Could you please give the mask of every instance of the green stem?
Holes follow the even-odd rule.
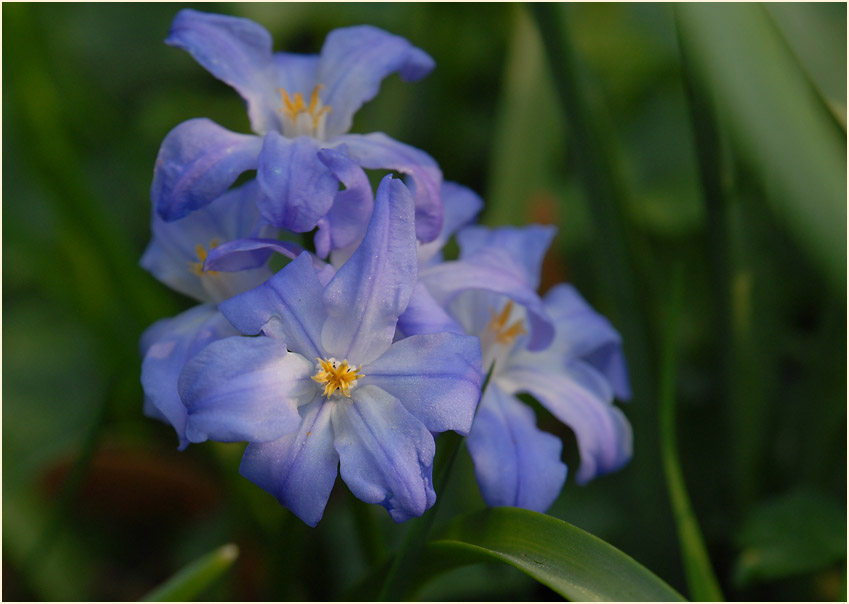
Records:
[[[679,265],[674,273],[669,314],[666,322],[667,330],[663,348],[660,381],[660,408],[659,418],[663,466],[679,539],[687,582],[693,599],[699,601],[721,601],[723,597],[711,565],[706,549],[687,491],[677,452],[678,448],[675,427],[675,378],[677,371],[677,357],[676,344],[683,294],[683,265]]]
[[[682,75],[689,109],[706,218],[705,246],[707,250],[711,295],[712,329],[716,336],[713,340],[715,374],[713,399],[718,407],[725,407],[725,419],[728,429],[733,433],[737,408],[733,386],[735,343],[732,319],[732,298],[731,294],[732,266],[729,252],[730,246],[727,185],[723,178],[723,153],[713,99],[694,72],[692,60],[678,25],[678,14],[675,10],[679,51],[681,56]],[[755,447],[735,452],[732,446],[725,454],[725,467],[738,467],[736,484],[745,485],[749,492],[756,492],[758,477],[752,469]],[[736,507],[740,507],[748,498],[742,493]],[[749,443],[759,443],[759,439],[748,433]]]
[[[398,601],[403,599],[414,577],[416,567],[421,557],[428,534],[433,524],[441,500],[440,496],[431,508],[424,513],[422,517],[410,521],[411,525],[404,537],[398,553],[392,562],[378,597],[378,601]],[[447,432],[442,435],[441,441],[449,441],[448,447],[443,447],[441,451],[448,451],[440,460],[436,460],[434,464],[436,470],[435,489],[440,495],[444,494],[453,465],[464,439],[455,433]],[[481,388],[481,400],[491,380],[495,366],[494,362],[488,372]]]
[[[441,499],[439,497],[435,504],[420,517],[410,521],[412,526],[407,530],[398,553],[393,561],[379,595],[377,601],[402,601],[412,580],[428,534],[433,524]],[[446,433],[443,438],[453,438],[454,441],[450,448],[450,452],[437,478],[435,486],[440,495],[444,494],[450,472],[463,439],[456,434]]]

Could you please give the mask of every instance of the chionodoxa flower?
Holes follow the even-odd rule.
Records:
[[[256,169],[259,192],[256,203],[262,215],[272,225],[298,232],[311,231],[331,208],[340,182],[319,151],[332,148],[366,169],[389,169],[409,176],[415,203],[415,233],[421,241],[430,241],[438,235],[442,220],[440,189],[443,174],[429,155],[380,133],[348,134],[354,113],[377,94],[382,79],[396,71],[404,81],[415,81],[427,75],[435,66],[431,57],[404,39],[368,25],[337,29],[329,34],[319,55],[303,55],[273,51],[270,33],[249,19],[204,13],[185,8],[176,15],[166,43],[184,49],[217,78],[232,86],[245,99],[254,135],[236,134],[205,118],[192,119],[175,127],[164,139],[156,161],[151,197],[160,216],[167,221],[178,219],[216,199],[230,187],[243,172]]]
[[[324,287],[319,279],[311,256],[304,252],[264,284],[219,304],[220,312],[243,334],[211,343],[188,362],[180,378],[179,389],[188,413],[186,433],[189,440],[248,441],[239,472],[272,494],[310,526],[319,522],[338,472],[355,495],[365,501],[383,505],[397,522],[422,514],[436,499],[431,480],[435,433],[451,430],[467,435],[480,394],[481,366],[479,339],[453,333],[414,335],[395,341],[397,320],[407,305],[417,279],[417,265],[413,199],[402,182],[387,175],[378,187],[373,214],[364,241]]]

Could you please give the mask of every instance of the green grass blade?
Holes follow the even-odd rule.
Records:
[[[732,141],[758,177],[772,210],[795,238],[800,247],[821,269],[836,292],[846,295],[846,134],[837,126],[828,109],[761,5],[748,3],[712,4],[688,3],[675,6],[680,35],[697,75],[716,99],[719,114],[728,125]]]
[[[671,310],[666,322],[667,332],[662,355],[659,396],[660,400],[659,416],[662,459],[678,534],[683,562],[691,597],[698,601],[719,601],[723,599],[721,590],[714,574],[698,524],[689,499],[677,453],[674,406],[675,402],[675,379],[677,367],[676,339],[683,298],[683,267],[679,266],[674,275],[670,305]]]
[[[683,601],[681,595],[659,578],[620,550],[582,530],[554,517],[518,508],[492,508],[458,518],[427,547],[419,573],[422,580],[463,564],[497,561],[507,563],[546,585],[565,598],[583,601]]]
[[[233,544],[226,544],[203,556],[185,567],[157,588],[145,596],[141,601],[191,601],[197,597],[230,567],[239,555],[238,547]]]

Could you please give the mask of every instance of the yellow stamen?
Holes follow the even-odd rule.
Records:
[[[513,309],[513,301],[509,300],[505,306],[499,314],[491,313],[491,319],[487,326],[488,329],[493,332],[496,342],[503,345],[507,345],[512,343],[516,337],[527,333],[523,320],[519,319],[511,325],[507,327],[507,322]]]
[[[349,365],[347,360],[343,360],[340,364],[336,359],[332,357],[328,359],[318,359],[317,372],[311,379],[325,386],[323,394],[329,399],[338,389],[344,397],[350,397],[350,390],[359,378],[365,377],[364,374],[360,374],[361,365],[355,368]]]
[[[206,271],[203,269],[203,265],[208,255],[207,250],[200,244],[195,245],[195,251],[199,262],[190,262],[188,263],[191,270],[198,276],[208,275],[213,276],[217,276],[218,272],[216,271]],[[210,244],[210,250],[218,246],[220,242],[217,238],[213,238]]]
[[[322,106],[319,95],[320,90],[324,88],[323,84],[317,84],[311,93],[309,105],[306,104],[302,93],[294,93],[290,96],[283,88],[278,89],[281,95],[282,102],[281,111],[288,119],[292,127],[296,126],[298,116],[303,113],[309,115],[314,135],[319,128],[320,117],[333,111],[330,106]]]

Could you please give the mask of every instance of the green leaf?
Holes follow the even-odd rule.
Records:
[[[231,566],[238,556],[238,547],[234,544],[226,544],[194,561],[185,567],[157,588],[145,596],[141,601],[190,601],[197,597]]]
[[[793,53],[761,5],[745,3],[711,4],[687,3],[675,6],[681,42],[692,62],[695,73],[714,97],[720,117],[728,129],[735,146],[757,176],[772,209],[808,256],[817,263],[834,289],[846,295],[846,135],[835,120]]]
[[[673,279],[669,316],[666,321],[667,332],[663,350],[660,381],[660,403],[659,415],[662,455],[668,490],[678,534],[685,571],[692,598],[698,601],[722,601],[722,595],[708,556],[702,535],[691,504],[678,456],[678,449],[675,428],[675,379],[677,371],[677,359],[676,344],[683,297],[683,265],[679,265]]]
[[[773,580],[823,569],[846,558],[846,518],[845,509],[835,501],[817,492],[802,488],[777,498],[763,503],[754,509],[745,520],[737,540],[741,550],[735,569],[735,582],[744,587],[758,582]]]
[[[492,508],[455,519],[425,550],[419,570],[419,582],[455,567],[474,563],[500,561],[511,565],[549,587],[566,599],[588,601],[683,601],[682,596],[643,566],[613,546],[582,530],[554,517],[518,508]]]

